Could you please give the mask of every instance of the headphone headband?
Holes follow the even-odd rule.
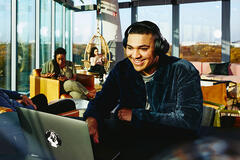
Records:
[[[150,32],[148,33],[151,33],[156,36],[158,37],[156,38],[162,38],[162,36],[159,29],[154,23],[147,21],[143,21],[141,22],[137,22],[132,24],[127,28],[125,32],[125,36],[127,37],[130,32],[131,34],[132,29],[139,27],[141,27],[146,29]],[[146,30],[143,32],[147,32]]]
[[[124,36],[125,36],[123,40],[123,46],[126,47],[127,45],[127,43],[128,35],[132,33],[140,33],[138,34],[145,33],[151,33],[155,38],[155,53],[159,55],[160,54],[162,53],[163,54],[167,53],[169,49],[169,45],[166,39],[164,38],[163,37],[160,31],[160,30],[157,25],[149,21],[140,21],[142,22],[137,22],[130,25],[126,30]]]

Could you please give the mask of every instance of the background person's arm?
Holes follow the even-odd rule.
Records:
[[[23,95],[17,92],[18,91],[13,91],[9,90],[1,89],[5,94],[7,94],[10,99],[16,100],[17,101],[12,103],[12,105],[14,105],[9,108],[13,108],[17,106],[19,102],[20,103],[23,104],[23,102],[26,106],[30,106],[28,107],[30,108],[34,107],[32,108],[37,109],[36,105],[32,103],[31,99],[30,99],[25,95]]]
[[[31,99],[30,99],[25,95],[20,96],[22,97],[22,101],[21,99],[22,102],[20,103],[23,103],[28,106],[29,106],[29,105],[34,107],[35,110],[37,110],[37,106],[33,103]]]
[[[53,69],[54,65],[53,66],[52,61],[47,61],[49,62],[44,63],[41,71],[40,76],[44,78],[50,78],[55,77],[55,73],[52,71],[54,71],[54,67]]]

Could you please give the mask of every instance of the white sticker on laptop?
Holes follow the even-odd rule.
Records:
[[[62,142],[60,137],[57,133],[52,130],[48,130],[45,132],[45,136],[48,142],[52,147],[56,148],[60,146],[61,146]]]

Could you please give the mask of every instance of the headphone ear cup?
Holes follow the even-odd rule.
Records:
[[[161,53],[161,41],[158,39],[156,39],[155,42],[155,46],[154,51],[156,55],[160,55]]]
[[[169,43],[165,40],[167,39],[161,39],[163,40],[157,39],[155,41],[155,54],[159,55],[162,54],[166,54],[168,52],[169,48]]]
[[[161,49],[163,54],[166,54],[169,50],[169,46],[170,48],[169,44],[166,39],[163,39],[161,47],[163,47]]]
[[[127,42],[127,38],[125,36],[123,39],[123,47],[126,48]]]

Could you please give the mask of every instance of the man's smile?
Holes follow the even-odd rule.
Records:
[[[145,61],[143,60],[145,59],[132,59],[133,64],[139,66],[143,65]]]

